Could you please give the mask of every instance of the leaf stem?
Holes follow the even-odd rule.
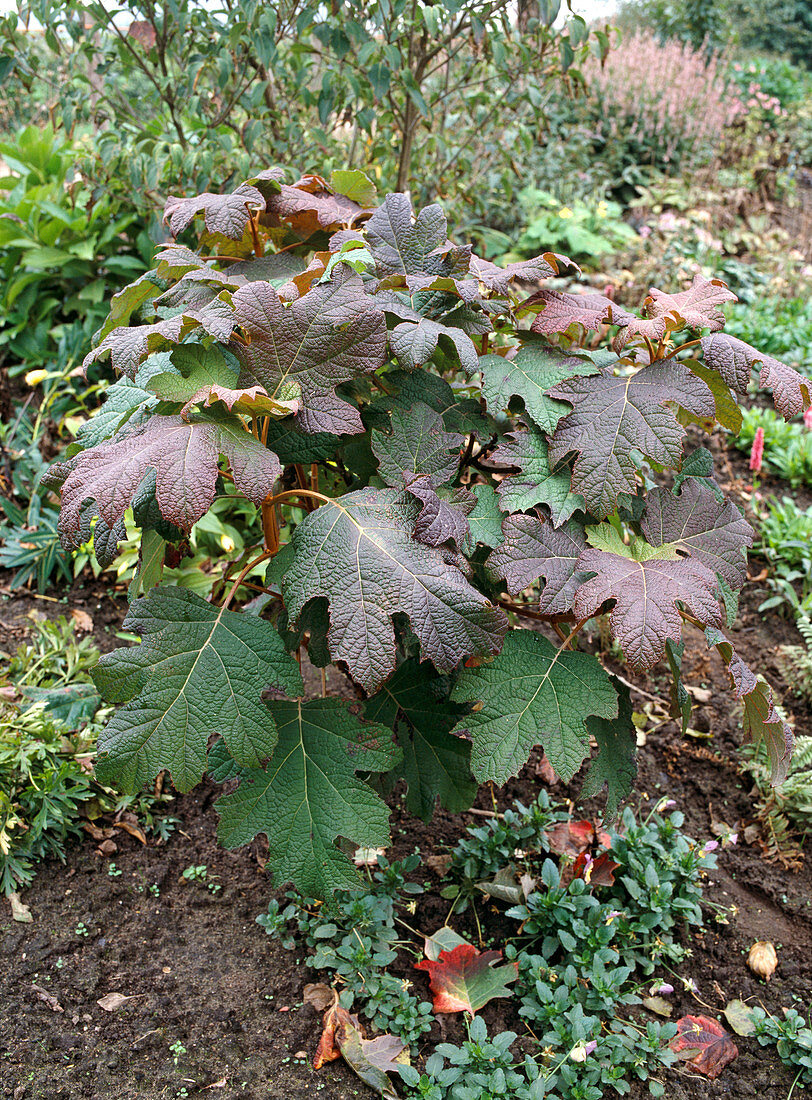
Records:
[[[664,361],[672,358],[678,354],[681,351],[689,347],[695,346],[701,343],[701,339],[695,339],[679,346],[666,356]]]
[[[239,574],[235,580],[224,601],[221,610],[226,610],[243,580],[246,575],[254,568],[263,561],[273,556],[270,551],[265,551],[247,564]]]

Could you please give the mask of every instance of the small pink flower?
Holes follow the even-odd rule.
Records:
[[[764,431],[762,427],[759,427],[756,432],[752,446],[749,464],[750,471],[757,473],[761,472],[764,449]]]
[[[719,842],[715,840],[710,840],[704,845],[703,850],[704,853],[707,854],[719,848]]]
[[[811,406],[805,410],[803,417],[804,425],[808,430],[812,430],[812,406]]]
[[[585,1043],[585,1051],[588,1056],[592,1054],[595,1050],[597,1046],[597,1041],[593,1040]]]
[[[652,996],[657,995],[669,995],[674,993],[674,986],[668,983],[661,983],[660,985],[652,986],[649,991]]]
[[[736,845],[738,840],[738,833],[731,833],[727,838],[727,844],[732,845]]]
[[[648,238],[651,234],[651,227],[647,225],[642,225],[638,231],[640,237],[644,238]]]

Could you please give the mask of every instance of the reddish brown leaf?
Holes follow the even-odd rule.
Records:
[[[557,854],[577,857],[596,844],[603,847],[610,847],[612,838],[604,830],[598,830],[592,822],[587,820],[582,820],[575,822],[563,822],[546,831],[545,836],[549,849]]]
[[[519,964],[513,963],[498,967],[493,966],[502,956],[501,951],[488,951],[481,953],[472,945],[464,943],[449,951],[442,951],[437,961],[426,959],[415,965],[417,969],[427,971],[430,978],[430,987],[434,995],[433,1006],[435,1013],[465,1011],[473,1015],[493,998],[511,996],[507,985],[517,978]]]
[[[341,1057],[341,1053],[336,1042],[336,1030],[339,1021],[338,1013],[348,1014],[337,1002],[326,1011],[323,1020],[323,1028],[314,1060],[314,1069],[319,1069],[325,1064]]]
[[[711,1079],[716,1078],[738,1055],[738,1050],[727,1032],[714,1020],[705,1016],[696,1016],[688,1015],[677,1021],[678,1035],[670,1042],[670,1048],[699,1073]]]
[[[621,865],[613,860],[608,852],[602,852],[593,859],[587,852],[582,852],[576,859],[573,865],[573,878],[582,878],[593,885],[614,885],[614,871]]]
[[[129,26],[127,30],[127,36],[136,40],[144,49],[149,50],[156,45],[156,32],[154,26],[149,21],[143,20],[134,20]]]

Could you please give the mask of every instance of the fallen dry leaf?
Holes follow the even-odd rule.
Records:
[[[104,1010],[108,1012],[112,1012],[119,1008],[131,999],[134,999],[134,996],[128,996],[116,992],[112,992],[97,1000],[97,1004]]]
[[[430,854],[425,860],[425,864],[441,878],[445,876],[450,866],[452,858],[450,853],[446,854]]]
[[[118,850],[116,843],[111,839],[105,839],[98,845],[97,850],[102,856],[108,857],[114,855]]]
[[[323,983],[309,983],[304,987],[303,996],[303,1001],[313,1006],[316,1011],[323,1012],[336,1000],[336,995],[332,989]]]
[[[753,973],[768,982],[778,965],[778,958],[774,945],[767,941],[757,941],[752,946],[747,957],[747,964]]]
[[[342,1010],[336,1030],[336,1039],[343,1058],[360,1079],[386,1100],[399,1100],[386,1073],[397,1071],[397,1063],[404,1061],[405,1046],[401,1040],[390,1034],[385,1034],[370,1040],[365,1038],[357,1018]]]
[[[678,1033],[669,1045],[671,1050],[678,1054],[681,1059],[702,1075],[712,1079],[717,1077],[738,1055],[738,1050],[730,1037],[716,1021],[707,1017],[688,1015],[677,1021]]]
[[[122,829],[140,841],[144,846],[148,843],[145,835],[141,829],[136,825],[130,823],[129,821],[122,820],[114,823],[115,828]]]
[[[659,1015],[666,1017],[670,1017],[673,1012],[673,1006],[664,998],[660,996],[649,996],[642,1000],[643,1006],[649,1010]]]
[[[55,996],[37,984],[32,984],[31,988],[37,998],[48,1006],[52,1011],[60,1013],[65,1011]]]
[[[74,607],[70,612],[71,619],[74,621],[76,628],[79,632],[92,633],[94,626],[93,620],[89,614],[85,611]]]
[[[338,1011],[346,1012],[338,1003],[336,999],[334,1004],[326,1011],[323,1020],[323,1027],[314,1059],[314,1069],[318,1070],[325,1064],[341,1057],[341,1053],[336,1043],[336,1029],[338,1022]]]
[[[575,878],[583,878],[585,882],[595,885],[614,885],[614,871],[621,865],[612,859],[609,852],[602,852],[593,859],[587,852],[582,852],[575,860],[571,868],[572,874],[567,877],[566,881],[570,881]],[[566,882],[562,873],[562,883]]]
[[[11,907],[13,920],[22,923],[33,923],[33,916],[29,907],[22,902],[17,892],[11,892],[8,896]]]
[[[752,1016],[752,1009],[741,1000],[735,999],[729,1002],[723,1011],[729,1025],[736,1034],[746,1037],[755,1034],[755,1026]]]
[[[582,853],[595,846],[607,848],[611,846],[611,838],[608,833],[596,827],[591,821],[582,820],[573,822],[561,822],[545,832],[544,836],[550,850],[558,854],[575,858]]]
[[[518,964],[514,962],[498,967],[492,965],[502,958],[502,951],[488,951],[480,953],[473,945],[462,943],[450,951],[444,949],[437,960],[425,959],[416,965],[416,969],[428,971],[430,979],[430,987],[434,995],[433,1008],[436,1013],[465,1011],[473,1015],[491,1000],[497,997],[509,997],[512,993],[506,986],[516,980],[518,973]]]

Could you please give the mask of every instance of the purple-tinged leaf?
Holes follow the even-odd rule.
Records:
[[[571,491],[572,469],[565,463],[551,469],[548,456],[548,445],[545,435],[531,422],[527,428],[509,434],[489,458],[497,465],[518,467],[519,473],[506,475],[497,487],[501,507],[506,513],[526,511],[541,503],[549,506],[553,527],[560,527],[576,510],[585,508],[583,497]]]
[[[697,478],[688,478],[678,495],[661,487],[653,489],[647,494],[646,513],[641,525],[644,536],[653,547],[661,547],[667,544],[686,551],[703,563],[713,572],[721,574],[733,590],[741,588],[746,578],[746,548],[752,544],[754,536],[752,528],[732,501],[720,502],[711,487]]]
[[[601,519],[614,511],[621,494],[635,492],[637,475],[631,451],[635,451],[663,465],[678,468],[681,462],[685,429],[678,420],[674,406],[680,406],[699,416],[712,417],[715,409],[713,396],[707,385],[674,359],[655,362],[632,375],[618,376],[606,371],[594,377],[571,379],[549,390],[551,397],[571,402],[573,409],[557,426],[550,450],[550,459],[555,464],[562,462],[571,451],[577,453],[572,482],[573,491],[583,495],[588,510]]]
[[[510,292],[511,284],[515,281],[532,282],[553,277],[566,272],[580,274],[579,266],[565,256],[549,252],[540,256],[500,267],[490,261],[475,255],[471,256],[470,273],[488,289],[506,297]]]
[[[587,331],[600,332],[605,324],[628,325],[635,317],[610,299],[598,294],[569,294],[543,288],[522,303],[521,310],[541,303],[543,307],[531,324],[531,331],[547,335],[566,332],[570,325],[577,323]]]
[[[590,574],[579,570],[579,560],[587,548],[582,529],[572,522],[557,530],[534,515],[509,515],[503,522],[504,543],[488,557],[487,568],[496,577],[505,581],[511,595],[516,595],[537,581],[542,580],[538,609],[545,614],[561,614],[571,610],[576,589]]]
[[[745,393],[755,367],[760,364],[759,383],[761,387],[772,389],[775,407],[786,420],[802,413],[812,402],[812,382],[789,366],[734,337],[720,333],[703,338],[701,343],[706,363],[721,376],[728,386],[740,393]]]
[[[449,541],[459,548],[463,546],[470,534],[467,516],[476,505],[476,497],[465,487],[450,488],[436,487],[427,474],[406,478],[406,488],[423,506],[415,521],[414,536],[417,540],[429,546],[438,547]]]
[[[707,328],[716,332],[725,326],[725,314],[717,307],[727,301],[738,301],[736,297],[720,279],[708,279],[697,272],[689,289],[675,294],[669,294],[652,287],[644,303],[645,319],[632,321],[627,329],[629,336],[638,331],[656,341],[662,340],[669,331],[676,331],[686,327],[697,329]]]
[[[310,175],[303,177],[293,185],[281,184],[277,192],[267,195],[266,213],[262,218],[262,222],[272,224],[286,223],[304,240],[321,231],[333,232],[353,226],[368,209],[344,195],[336,192],[326,180],[318,176]]]
[[[249,209],[264,210],[265,201],[261,193],[253,186],[243,184],[232,194],[220,195],[207,192],[200,195],[186,198],[171,195],[166,201],[163,220],[169,223],[170,231],[175,238],[184,231],[198,214],[202,214],[207,230],[211,233],[218,233],[229,239],[241,240],[250,219]]]
[[[405,369],[413,370],[430,361],[436,352],[439,344],[448,354],[458,359],[462,368],[469,376],[477,370],[478,362],[478,353],[470,337],[459,329],[441,324],[427,318],[421,318],[418,322],[406,321],[396,326],[389,334],[390,347],[394,356]]]
[[[470,585],[458,568],[448,564],[442,552],[415,541],[412,535],[420,506],[404,492],[364,489],[317,507],[297,528],[292,539],[293,557],[283,579],[283,597],[292,619],[298,616],[309,599],[322,595],[330,601],[329,648],[334,661],[345,661],[353,678],[368,691],[375,691],[394,670],[396,651],[392,616],[399,612],[407,614],[425,657],[431,659],[439,671],[450,671],[466,656],[490,654],[498,649],[507,626],[504,613]]]
[[[380,275],[398,274],[407,275],[426,273],[441,274],[440,254],[447,239],[447,222],[441,206],[434,204],[426,207],[414,218],[411,203],[405,194],[389,194],[365,226],[365,234],[370,250],[377,263]]]
[[[637,539],[631,547],[624,546],[616,531],[607,524],[590,530],[590,541],[611,549],[593,548],[582,553],[577,566],[580,571],[594,573],[593,577],[580,585],[575,595],[574,610],[578,620],[592,616],[608,601],[615,602],[610,617],[610,627],[632,669],[640,671],[653,667],[663,658],[668,640],[680,643],[682,622],[677,604],[682,605],[702,623],[720,627],[723,621],[717,595],[717,577],[702,563],[692,558],[680,558],[667,547],[655,548]]]
[[[50,485],[61,485],[62,503],[59,528],[66,546],[75,546],[75,536],[81,529],[81,511],[86,500],[96,500],[99,513],[111,529],[115,526],[131,503],[146,473],[154,469],[156,478],[156,496],[162,516],[186,532],[207,512],[214,500],[220,454],[228,457],[237,489],[259,505],[282,473],[278,458],[241,427],[240,420],[223,418],[187,422],[179,416],[154,416],[138,429],[85,451],[51,467],[48,476]]]
[[[404,479],[419,475],[427,475],[433,488],[450,480],[457,470],[463,438],[461,434],[445,432],[441,415],[419,400],[409,410],[396,406],[391,413],[391,427],[389,435],[373,430],[371,440],[371,448],[378,461],[380,475],[386,483],[395,488],[403,488]]]
[[[778,786],[787,776],[794,746],[793,730],[777,711],[771,687],[756,676],[735,649],[731,641],[717,629],[709,627],[705,632],[709,647],[715,647],[724,661],[730,676],[733,693],[742,703],[744,708],[743,727],[746,742],[757,746],[763,743],[766,748],[771,770],[771,784]]]
[[[355,275],[314,287],[305,295],[286,307],[271,284],[257,281],[239,289],[233,296],[235,318],[250,341],[247,346],[235,344],[234,351],[243,364],[240,386],[261,385],[271,398],[284,401],[298,399],[302,402],[295,421],[306,432],[360,433],[364,430],[358,410],[335,394],[336,385],[373,372],[385,363],[386,329],[384,315],[375,308],[373,299],[364,293],[362,280]]]

